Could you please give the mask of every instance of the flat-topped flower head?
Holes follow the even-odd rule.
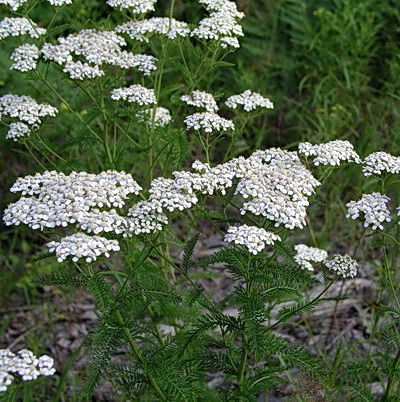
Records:
[[[184,120],[187,130],[193,129],[197,131],[204,131],[207,133],[218,132],[233,131],[235,128],[233,122],[222,117],[214,113],[206,112],[204,113],[197,113],[187,116]]]
[[[155,179],[151,183],[151,188],[149,189],[150,195],[149,201],[155,201],[161,205],[162,207],[170,212],[177,210],[182,211],[190,208],[198,202],[198,199],[193,189],[190,181],[179,181],[160,177]]]
[[[40,55],[39,49],[34,45],[28,44],[18,46],[9,58],[15,62],[11,65],[10,69],[18,70],[22,72],[29,71],[35,69],[37,65],[37,61]]]
[[[212,95],[206,92],[196,90],[189,95],[183,95],[180,99],[184,102],[191,106],[195,106],[195,107],[204,109],[208,112],[216,112],[218,109],[217,103]]]
[[[377,175],[381,175],[385,173],[394,174],[400,174],[400,157],[393,156],[387,153],[383,152],[376,152],[370,154],[364,159],[362,171],[365,176]]]
[[[240,48],[240,44],[238,38],[229,36],[225,36],[227,37],[222,37],[220,38],[221,44],[220,46],[225,49],[229,47],[236,48],[236,49]]]
[[[110,252],[115,251],[119,251],[120,247],[117,240],[109,240],[103,237],[95,236],[91,236],[82,233],[78,233],[62,238],[60,242],[52,241],[47,244],[50,252],[55,252],[59,263],[65,260],[69,257],[72,257],[72,261],[77,262],[82,259],[89,263],[97,260],[97,258],[103,255],[108,258],[110,256]]]
[[[190,33],[189,25],[185,22],[179,21],[173,18],[172,19],[165,17],[153,17],[153,18],[136,21],[130,21],[116,27],[115,32],[127,34],[132,39],[142,42],[149,42],[149,37],[153,34],[161,35],[173,40],[179,37],[187,37]]]
[[[306,209],[309,204],[308,197],[315,193],[315,188],[321,184],[312,175],[310,171],[303,166],[294,153],[281,150],[257,151],[247,159],[240,158],[230,161],[240,179],[235,193],[240,195],[246,200],[241,209],[242,215],[250,212],[256,215],[261,215],[275,222],[275,226],[283,225],[289,229],[305,227],[307,213]]]
[[[15,203],[9,205],[4,213],[3,220],[6,225],[15,225],[24,224],[34,229],[54,228],[60,226],[75,225],[79,227],[83,226],[91,232],[107,231],[107,227],[112,227],[116,233],[122,233],[124,226],[123,218],[118,216],[109,210],[106,215],[92,208],[122,208],[130,194],[138,194],[141,188],[128,173],[109,171],[98,174],[89,174],[85,172],[74,172],[69,175],[53,171],[18,179],[11,188],[11,192],[18,192],[31,197],[23,197]],[[118,232],[115,228],[118,224],[123,228]]]
[[[54,118],[58,111],[57,109],[49,105],[37,103],[33,98],[24,95],[20,96],[12,94],[7,94],[0,97],[0,113],[9,117],[18,119],[21,121],[30,125],[42,123],[42,118],[50,116]]]
[[[156,63],[157,59],[151,55],[135,54],[126,51],[121,48],[126,45],[125,40],[113,31],[103,31],[92,29],[86,29],[77,33],[68,35],[67,37],[58,38],[58,44],[44,44],[41,50],[44,59],[62,65],[66,64],[64,71],[69,72],[73,69],[84,69],[83,73],[76,73],[77,79],[82,79],[81,76],[85,78],[96,77],[104,74],[104,71],[100,70],[100,66],[106,65],[110,65],[125,69],[134,68],[146,75],[150,75],[152,71],[157,70]]]
[[[152,108],[141,110],[135,115],[139,120],[147,125],[152,126],[154,123],[154,127],[166,127],[170,123],[172,119],[171,114],[169,110],[163,107],[156,107],[155,112],[154,119],[153,117],[154,109]]]
[[[134,84],[129,87],[123,88],[118,88],[111,91],[111,98],[114,100],[122,100],[126,101],[130,103],[135,103],[141,106],[156,104],[157,100],[153,89],[149,89],[137,84]]]
[[[163,206],[161,202],[153,198],[151,201],[141,201],[129,209],[127,223],[128,226],[126,235],[135,234],[135,235],[144,234],[148,234],[161,231],[164,225],[168,224],[168,218],[163,212]]]
[[[15,11],[23,5],[29,1],[30,0],[0,0],[0,4],[3,4],[8,6],[14,11]],[[60,6],[65,5],[72,4],[72,0],[48,0],[49,3],[54,6]]]
[[[242,94],[230,96],[225,103],[228,108],[237,109],[238,105],[242,105],[244,110],[248,112],[255,110],[259,108],[273,109],[274,107],[273,103],[269,99],[264,97],[258,93],[250,90],[245,90]]]
[[[361,163],[361,160],[359,156],[355,151],[353,146],[350,142],[342,140],[336,140],[321,144],[313,145],[308,142],[300,143],[298,149],[299,153],[308,156],[315,156],[313,163],[315,166],[322,165],[338,166],[344,163]]]
[[[357,274],[358,265],[357,261],[350,257],[348,254],[342,255],[337,254],[331,259],[326,259],[323,264],[329,269],[335,272],[339,276],[346,278],[354,278]]]
[[[242,19],[245,15],[243,12],[239,12],[236,5],[234,1],[226,0],[199,0],[199,3],[203,5],[209,13],[223,13],[230,16],[238,19]]]
[[[63,71],[69,74],[70,79],[75,80],[93,79],[94,78],[104,76],[105,72],[96,65],[91,67],[88,63],[84,63],[80,61],[74,62],[69,60],[64,66]]]
[[[271,232],[269,232],[262,228],[259,228],[255,226],[242,225],[240,226],[233,226],[229,227],[226,235],[225,236],[225,241],[227,242],[245,246],[251,254],[257,254],[261,252],[267,245],[273,245],[277,241],[281,241],[280,237]]]
[[[29,127],[25,124],[20,122],[15,122],[10,124],[9,129],[6,135],[6,139],[10,139],[14,141],[18,141],[19,138],[24,137],[29,137],[31,133],[31,131]]]
[[[22,381],[29,381],[37,379],[40,375],[49,376],[55,374],[54,361],[50,356],[44,355],[38,358],[28,349],[23,349],[16,353],[11,352],[9,349],[0,349],[0,392],[4,392],[13,381],[15,375],[19,375]]]
[[[299,244],[294,247],[296,254],[294,258],[299,265],[304,269],[311,271],[314,271],[314,268],[311,262],[322,262],[328,258],[328,253],[324,250],[317,248],[308,246],[304,244]]]
[[[107,4],[112,7],[117,8],[121,10],[127,10],[134,14],[142,14],[151,11],[155,11],[156,0],[107,0]]]
[[[30,36],[32,38],[39,38],[40,35],[46,34],[46,30],[37,26],[34,22],[25,18],[13,18],[7,17],[0,21],[0,40],[11,36],[13,37],[17,36],[26,35]]]
[[[220,40],[226,37],[239,37],[244,35],[242,28],[238,23],[235,18],[227,13],[221,12],[215,12],[210,15],[210,17],[204,19],[199,22],[199,26],[192,31],[191,35],[199,39],[212,40]]]
[[[373,193],[371,194],[364,194],[360,200],[356,201],[351,201],[346,204],[347,210],[346,218],[356,219],[363,215],[364,217],[364,227],[368,227],[371,226],[372,230],[378,230],[376,229],[384,230],[383,223],[391,221],[391,215],[387,205],[390,200],[390,198],[379,193]]]

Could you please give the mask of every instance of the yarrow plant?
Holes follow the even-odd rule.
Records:
[[[397,242],[390,232],[399,220],[392,216],[393,203],[386,193],[390,184],[389,174],[398,174],[398,157],[377,151],[363,159],[349,141],[339,139],[319,144],[303,142],[296,147],[255,149],[245,126],[253,119],[261,125],[274,108],[273,98],[248,88],[241,93],[235,88],[224,88],[210,78],[211,72],[231,65],[224,59],[240,45],[244,14],[235,2],[227,0],[198,0],[204,12],[198,23],[173,18],[180,12],[174,0],[157,8],[157,1],[109,0],[103,6],[110,18],[92,22],[91,17],[80,31],[77,24],[61,24],[76,1],[50,0],[44,5],[54,14],[46,27],[31,21],[29,0],[2,1],[11,16],[0,21],[0,39],[11,46],[9,69],[32,86],[30,95],[6,94],[0,97],[0,110],[6,138],[13,140],[20,154],[31,159],[35,174],[18,177],[10,189],[13,198],[3,212],[3,222],[12,232],[29,231],[40,239],[34,261],[49,261],[52,272],[37,279],[38,284],[87,289],[95,300],[98,320],[83,347],[88,359],[84,397],[91,400],[97,386],[106,379],[125,400],[256,400],[282,385],[294,373],[302,373],[320,385],[330,396],[338,382],[332,375],[332,364],[321,359],[319,353],[289,341],[280,330],[324,302],[340,302],[342,296],[322,297],[339,281],[351,282],[364,267],[357,254],[338,254],[335,233],[326,240],[317,232],[327,207],[322,200],[329,177],[351,165],[365,176],[379,176],[365,185],[381,187],[347,204],[346,218],[363,219],[365,228],[371,227],[373,235]],[[54,363],[50,356],[35,357],[32,352],[1,350],[0,355],[0,392],[9,393],[16,374],[24,381],[55,374]],[[204,283],[220,273],[231,284],[222,296],[211,293]],[[393,376],[388,376],[386,395],[394,396]],[[391,360],[392,373],[399,369],[396,356]],[[66,372],[62,373],[58,393],[63,390]],[[388,278],[393,283],[387,257],[385,261]],[[215,253],[209,242],[218,239]]]

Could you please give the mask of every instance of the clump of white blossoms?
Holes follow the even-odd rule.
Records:
[[[0,4],[4,4],[8,6],[14,11],[15,11],[20,7],[27,2],[29,1],[27,0],[0,0]],[[72,4],[72,0],[48,0],[49,3],[54,6],[60,6],[65,5]]]
[[[151,11],[155,11],[155,6],[156,0],[107,0],[107,4],[112,7],[117,8],[121,10],[125,10],[127,9],[134,14],[140,14],[145,13]]]
[[[99,256],[103,255],[108,258],[111,251],[119,251],[120,248],[117,240],[109,240],[103,237],[97,236],[91,236],[81,233],[77,233],[63,238],[59,242],[53,241],[47,244],[50,252],[55,251],[58,262],[65,261],[68,257],[72,257],[72,261],[77,262],[82,258],[89,263],[97,260]]]
[[[170,212],[177,210],[184,211],[182,210],[190,208],[198,202],[198,199],[191,185],[191,181],[179,181],[160,177],[155,179],[151,183],[151,187],[149,190],[150,196],[149,201],[157,201],[164,208]]]
[[[161,231],[164,225],[168,224],[168,218],[163,212],[161,202],[153,198],[151,201],[141,201],[129,209],[128,213],[127,226],[128,226],[127,233],[134,233],[135,235],[144,234],[142,233],[149,234],[157,231]]]
[[[264,97],[258,93],[247,90],[240,94],[231,96],[227,99],[225,103],[228,108],[236,109],[241,104],[246,112],[250,112],[258,108],[274,109],[274,106],[270,99]]]
[[[281,241],[280,237],[271,232],[269,232],[262,228],[259,228],[255,226],[242,225],[240,226],[233,226],[229,227],[226,235],[225,236],[225,242],[232,242],[238,245],[244,245],[248,249],[250,253],[254,254],[258,254],[268,245],[273,245],[277,241]]]
[[[247,159],[238,158],[231,161],[240,179],[235,194],[240,194],[246,200],[241,209],[242,214],[250,212],[256,215],[261,215],[275,222],[275,226],[283,225],[287,228],[292,229],[296,227],[305,228],[307,213],[306,209],[309,204],[308,197],[315,193],[315,188],[321,184],[313,176],[310,171],[303,166],[295,152],[289,152],[278,149],[271,149],[264,151],[257,151]]]
[[[54,171],[18,179],[11,190],[31,197],[23,197],[7,207],[3,218],[5,225],[15,225],[24,224],[34,229],[54,228],[60,226],[74,225],[81,231],[97,234],[104,232],[119,235],[125,237],[159,231],[168,221],[165,212],[183,211],[198,203],[198,193],[212,195],[217,191],[224,195],[237,179],[238,183],[235,195],[240,195],[246,200],[241,209],[242,214],[249,212],[266,217],[276,222],[276,226],[283,225],[288,228],[304,227],[308,197],[314,193],[314,188],[320,184],[301,163],[296,153],[275,149],[270,149],[265,151],[257,151],[248,158],[240,157],[214,167],[196,160],[193,166],[195,172],[181,171],[173,172],[173,178],[156,178],[151,183],[149,199],[133,205],[125,216],[115,209],[103,210],[107,208],[123,208],[129,194],[138,194],[141,189],[131,176],[123,172],[106,171],[96,175],[83,172],[66,175]]]
[[[32,70],[36,68],[40,53],[38,48],[34,45],[30,44],[25,44],[16,48],[9,58],[15,62],[11,65],[10,69],[18,70],[24,72]]]
[[[58,44],[53,45],[49,43],[44,44],[41,50],[44,59],[52,61],[60,65],[69,64],[64,71],[70,72],[72,68],[75,68],[75,76],[79,77],[78,72],[78,68],[82,68],[85,75],[81,78],[76,79],[89,78],[92,73],[94,77],[105,74],[98,72],[100,65],[112,65],[123,69],[134,68],[146,75],[150,75],[152,71],[157,70],[156,63],[157,59],[151,55],[135,54],[126,51],[121,48],[126,45],[125,40],[112,31],[101,31],[93,29],[86,29],[75,34],[71,34],[64,38],[58,38]],[[92,68],[90,74],[88,66]],[[79,59],[74,61],[74,56]],[[84,64],[80,59],[84,58]]]
[[[111,98],[114,100],[122,100],[127,101],[131,103],[135,103],[141,106],[156,104],[157,100],[153,89],[149,89],[142,86],[138,84],[134,84],[129,87],[122,88],[118,88],[111,91]]]
[[[328,253],[324,250],[317,248],[308,246],[304,244],[299,244],[294,247],[296,254],[294,258],[299,265],[304,269],[311,271],[314,271],[314,268],[311,262],[322,262],[328,258]]]
[[[350,142],[343,140],[336,140],[321,144],[313,145],[308,142],[300,143],[298,149],[299,153],[308,156],[316,156],[313,160],[314,165],[317,166],[321,164],[324,165],[339,166],[344,162],[361,164],[361,160],[359,156],[355,151],[353,146]]]
[[[21,121],[30,125],[42,123],[42,118],[50,116],[54,118],[58,111],[57,109],[49,105],[37,103],[33,98],[24,95],[20,96],[12,94],[7,94],[0,97],[0,113],[1,113],[12,118],[17,118]]]
[[[390,201],[390,198],[379,193],[373,193],[371,194],[364,194],[360,200],[356,201],[351,201],[346,204],[347,210],[346,218],[357,219],[362,213],[364,216],[364,227],[372,226],[372,231],[377,229],[384,230],[383,223],[391,221],[391,214],[386,204]]]
[[[34,229],[53,228],[59,226],[67,227],[70,223],[78,226],[88,224],[88,219],[93,217],[93,223],[106,232],[106,227],[102,227],[102,219],[99,211],[95,217],[90,209],[95,208],[122,208],[130,194],[138,194],[141,188],[133,179],[131,175],[123,172],[107,171],[96,175],[83,172],[74,172],[69,175],[53,171],[17,179],[16,183],[10,188],[11,192],[20,192],[24,195],[29,195],[34,197],[22,197],[15,203],[9,205],[4,213],[3,220],[6,225],[15,225],[24,224]],[[99,231],[90,225],[90,231]]]
[[[165,127],[170,123],[172,119],[171,114],[169,110],[163,107],[156,107],[154,116],[153,118],[154,109],[152,108],[141,110],[135,115],[138,117],[138,120],[150,126],[154,125],[156,127]]]
[[[217,104],[214,98],[211,94],[201,91],[196,90],[189,95],[182,95],[180,99],[187,104],[195,107],[204,109],[208,112],[217,112],[218,108]]]
[[[29,127],[25,124],[20,122],[14,122],[10,124],[9,129],[6,135],[6,139],[10,139],[14,141],[18,141],[19,138],[24,137],[29,137],[31,133],[31,131]]]
[[[46,30],[37,26],[34,22],[25,18],[13,18],[7,17],[0,21],[0,40],[11,36],[16,37],[14,36],[28,35],[32,38],[39,38],[40,35],[46,34]]]
[[[243,18],[244,14],[238,11],[235,3],[228,0],[200,0],[200,2],[206,9],[210,13],[209,17],[205,18],[199,22],[199,26],[192,31],[191,35],[199,39],[214,40],[220,41],[221,47],[226,48],[227,46],[231,46],[235,48],[239,48],[239,43],[237,37],[243,36],[243,31],[237,20]]]
[[[50,376],[55,373],[54,360],[45,354],[38,358],[28,349],[21,350],[15,354],[8,349],[0,349],[0,392],[4,392],[14,379],[13,375],[19,375],[22,381],[29,381],[37,379],[41,375],[46,376]]]
[[[245,14],[238,11],[237,6],[234,1],[226,0],[199,0],[199,3],[203,5],[209,13],[217,12],[224,13],[232,17],[240,19],[244,18]]]
[[[207,133],[218,132],[233,131],[235,128],[233,122],[222,117],[214,113],[207,112],[203,113],[196,113],[192,115],[185,117],[184,122],[186,126],[187,130],[192,129],[199,131],[199,130],[203,130]]]
[[[400,157],[393,156],[387,153],[383,152],[374,152],[369,155],[364,159],[362,171],[365,176],[378,175],[385,173],[396,174],[400,174]]]
[[[352,258],[347,254],[345,255],[335,255],[332,259],[328,259],[324,261],[324,265],[329,269],[335,271],[337,275],[341,276],[344,278],[349,278],[347,277],[354,278],[357,274],[358,265],[357,261]]]
[[[132,39],[142,42],[149,42],[149,38],[150,34],[156,34],[165,36],[172,40],[178,37],[185,37],[189,35],[190,31],[188,24],[185,22],[179,21],[173,18],[161,17],[153,17],[153,18],[136,21],[130,21],[118,26],[114,30],[117,32],[127,34]]]
[[[80,61],[75,62],[69,61],[64,65],[63,72],[69,73],[69,77],[73,80],[77,80],[92,79],[97,77],[104,76],[105,72],[99,68],[96,64],[95,66],[91,66],[87,63],[83,63]]]

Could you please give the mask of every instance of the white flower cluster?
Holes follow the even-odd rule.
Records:
[[[189,35],[190,31],[187,23],[176,20],[172,18],[154,17],[153,18],[136,21],[130,21],[116,27],[115,32],[127,34],[130,38],[142,42],[149,42],[148,34],[156,34],[165,36],[172,40],[178,37],[185,37]]]
[[[50,252],[55,251],[58,262],[62,262],[71,256],[73,261],[76,262],[83,258],[89,263],[97,260],[99,256],[104,255],[108,258],[110,256],[109,252],[114,251],[119,251],[120,248],[117,240],[109,240],[103,237],[97,236],[91,236],[81,233],[77,233],[72,235],[62,238],[60,242],[52,241],[47,244]]]
[[[359,201],[351,201],[345,205],[348,209],[346,218],[357,219],[362,213],[364,216],[364,227],[372,226],[372,231],[377,229],[384,230],[382,223],[391,221],[391,214],[386,204],[390,201],[390,198],[379,193],[374,193],[370,194],[364,194]]]
[[[307,156],[316,156],[313,160],[314,165],[317,166],[321,164],[324,165],[338,166],[345,162],[361,164],[361,160],[359,156],[355,151],[353,146],[350,142],[343,140],[334,140],[324,144],[314,145],[308,142],[300,143],[298,149],[300,154]]]
[[[62,173],[51,171],[23,178],[19,178],[10,190],[34,197],[22,197],[15,203],[9,205],[4,214],[3,220],[6,225],[18,225],[22,223],[27,225],[33,229],[53,228],[57,226],[66,226],[70,224],[75,224],[79,227],[80,223],[87,224],[87,217],[91,208],[109,208],[113,207],[122,208],[129,194],[138,194],[142,188],[133,180],[132,176],[123,172],[107,171],[96,175],[83,172],[74,172],[67,176]],[[93,220],[101,227],[101,221]]]
[[[28,349],[21,350],[15,354],[8,349],[0,349],[0,392],[4,392],[14,379],[12,374],[21,376],[22,381],[29,381],[34,380],[41,375],[46,376],[50,376],[55,373],[54,360],[45,354],[38,358]]]
[[[184,122],[186,125],[187,130],[191,129],[198,130],[204,130],[206,133],[231,131],[235,129],[233,122],[222,117],[215,113],[206,112],[204,113],[196,113],[185,117]]]
[[[22,137],[26,137],[30,136],[31,132],[30,128],[25,124],[20,122],[14,122],[10,124],[9,129],[6,135],[6,139],[10,139],[14,141],[18,141],[18,138]]]
[[[170,123],[172,119],[171,114],[169,110],[163,107],[156,107],[155,111],[154,118],[153,117],[154,109],[152,108],[140,110],[136,115],[140,121],[150,126],[154,125],[156,127],[165,127]]]
[[[72,80],[78,80],[91,79],[102,76],[106,73],[96,65],[92,66],[87,63],[83,63],[80,61],[75,62],[73,61],[69,61],[64,64],[63,72],[67,72]]]
[[[376,152],[372,153],[365,158],[363,162],[363,174],[366,176],[376,175],[380,175],[384,173],[396,174],[400,174],[400,157],[393,156],[387,153],[383,152]]]
[[[223,194],[238,180],[236,195],[240,195],[246,200],[241,209],[241,213],[251,212],[276,222],[276,226],[283,225],[288,228],[304,227],[308,197],[314,193],[314,188],[320,184],[300,162],[297,153],[284,151],[279,149],[271,149],[264,151],[257,151],[248,158],[240,157],[214,167],[197,161],[192,165],[195,172],[181,171],[173,172],[172,178],[157,178],[152,181],[149,191],[150,197],[146,200],[133,205],[125,216],[115,209],[103,210],[107,208],[122,208],[129,194],[138,194],[141,189],[129,174],[110,171],[97,175],[75,172],[67,176],[61,173],[49,172],[19,179],[10,190],[28,196],[7,207],[3,219],[6,225],[18,225],[22,223],[34,229],[41,229],[72,225],[83,231],[96,235],[105,232],[125,237],[159,231],[168,221],[166,214],[190,208],[198,202],[198,193],[212,195],[217,191]],[[59,243],[60,259],[64,255],[73,255],[69,251],[72,246],[68,243]],[[81,235],[82,244],[93,240],[91,236],[87,238]],[[262,240],[268,245],[268,237]]]
[[[143,201],[136,204],[131,208],[129,209],[128,214],[129,218],[127,221],[128,229],[127,233],[133,233],[137,235],[144,233],[149,234],[157,231],[161,231],[164,225],[168,224],[168,220],[167,216],[163,213],[162,206],[161,202],[153,198],[151,201]]]
[[[343,256],[341,255],[336,255],[331,259],[326,259],[323,264],[329,269],[335,271],[337,275],[341,276],[344,278],[350,277],[351,278],[355,277],[357,274],[358,263],[347,254]]]
[[[3,114],[13,118],[17,118],[22,121],[30,125],[35,124],[40,124],[43,117],[51,116],[54,117],[58,111],[57,109],[49,105],[37,103],[33,98],[24,95],[20,96],[12,94],[7,94],[0,97],[0,112]]]
[[[206,9],[210,13],[209,17],[205,18],[199,22],[199,26],[192,31],[191,35],[199,39],[214,40],[219,40],[221,43],[221,47],[225,48],[228,46],[239,47],[239,43],[237,37],[244,36],[243,31],[237,20],[243,18],[244,14],[238,11],[235,3],[228,0],[200,0],[200,2]]]
[[[246,90],[242,94],[230,96],[225,103],[228,108],[236,109],[238,105],[243,105],[243,109],[247,112],[253,111],[258,108],[262,108],[273,109],[274,107],[273,103],[269,99],[264,97],[258,93],[254,92],[250,90]]]
[[[175,180],[160,177],[153,180],[151,184],[151,188],[149,189],[150,195],[149,201],[157,201],[164,208],[170,212],[177,210],[183,211],[185,209],[189,209],[199,201],[191,185],[191,182],[187,180]]]
[[[54,117],[58,111],[57,109],[49,105],[37,103],[34,99],[28,96],[20,96],[12,94],[7,94],[0,97],[0,113],[9,117],[18,119],[21,121],[12,123],[6,136],[7,139],[12,139],[16,142],[18,138],[25,136],[29,136],[31,132],[30,126],[41,124],[43,118],[50,116]]]
[[[16,48],[10,57],[10,59],[14,61],[10,68],[24,72],[32,70],[36,68],[40,53],[38,48],[34,45],[29,44],[25,44]]]
[[[134,14],[142,14],[151,11],[155,11],[155,6],[156,0],[107,0],[107,4],[112,7],[117,8],[121,10],[128,9]]]
[[[275,222],[276,226],[283,225],[291,230],[296,227],[303,228],[306,224],[306,209],[309,204],[308,197],[315,193],[315,188],[321,184],[312,176],[311,172],[302,165],[295,152],[289,152],[278,149],[272,149],[265,151],[259,151],[255,153],[246,161],[241,158],[237,158],[238,167],[242,172],[243,176],[237,186],[236,193],[241,194],[245,200],[250,199],[242,205],[241,213],[251,212],[256,215],[261,215]],[[267,165],[262,162],[269,162]]]
[[[45,60],[49,60],[61,65],[65,65],[64,71],[70,73],[71,79],[81,79],[100,76],[105,72],[98,67],[105,64],[116,66],[123,69],[134,68],[146,75],[157,69],[156,64],[157,59],[151,55],[135,54],[122,50],[122,46],[126,45],[125,40],[112,31],[101,31],[93,29],[88,29],[80,31],[76,34],[71,34],[64,38],[58,38],[59,43],[55,45],[47,43],[42,47],[41,51]],[[84,58],[84,63],[80,60],[74,61],[73,57]]]
[[[224,0],[199,0],[199,3],[203,5],[207,10],[208,12],[213,13],[223,13],[232,17],[240,19],[244,18],[245,14],[243,12],[239,12],[236,5],[234,1]]]
[[[324,250],[318,248],[312,247],[303,244],[299,244],[294,247],[296,254],[294,258],[299,265],[304,269],[311,271],[314,271],[314,268],[311,262],[322,262],[328,258],[328,253]]]
[[[184,102],[191,106],[195,106],[195,107],[204,109],[208,112],[216,112],[218,109],[217,103],[212,95],[206,92],[196,90],[189,95],[183,95],[180,99]]]
[[[149,89],[137,84],[134,84],[129,87],[123,88],[118,88],[111,91],[111,98],[114,100],[122,100],[127,101],[131,103],[136,103],[141,106],[156,104],[157,100],[153,89]]]
[[[40,35],[44,35],[46,32],[46,30],[37,26],[34,22],[26,18],[15,18],[5,17],[0,23],[0,40],[11,36],[16,37],[14,36],[28,35],[32,38],[39,38]]]
[[[267,245],[273,245],[277,241],[281,241],[280,237],[271,232],[269,232],[262,228],[259,228],[255,226],[242,225],[240,226],[233,226],[229,227],[226,235],[225,236],[225,242],[232,242],[239,245],[244,245],[248,249],[250,253],[257,254],[263,250]]]
[[[3,4],[8,6],[14,11],[15,11],[29,0],[0,0],[0,4]],[[72,0],[48,0],[49,3],[54,6],[58,6],[72,4]]]

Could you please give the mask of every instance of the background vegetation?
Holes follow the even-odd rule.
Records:
[[[196,81],[201,90],[210,90],[221,97],[231,95],[230,88],[238,93],[250,88],[270,98],[275,104],[274,110],[249,122],[243,137],[237,144],[237,153],[248,154],[259,148],[279,147],[290,149],[302,141],[317,143],[338,139],[350,140],[362,157],[380,150],[396,155],[400,154],[400,0],[356,0],[239,0],[238,5],[246,14],[243,24],[245,35],[241,40],[241,48],[227,57],[226,61],[235,65],[207,72]],[[324,214],[317,208],[311,213],[317,218],[318,244],[321,248],[343,250],[361,258],[372,282],[377,283],[376,294],[372,300],[367,297],[361,311],[352,311],[355,316],[369,315],[372,325],[359,341],[363,344],[383,344],[385,333],[376,334],[380,324],[375,312],[376,305],[387,297],[388,284],[381,267],[375,263],[382,257],[379,245],[360,235],[359,224],[345,221],[344,206],[350,199],[358,199],[362,193],[375,191],[374,183],[367,185],[358,169],[348,168],[331,176],[331,190],[318,201],[329,206]],[[30,232],[2,227],[0,235],[0,315],[7,312],[7,319],[0,322],[0,335],[5,332],[17,305],[28,309],[39,306],[44,315],[57,313],[52,304],[61,297],[55,290],[34,285],[36,278],[55,269],[49,262],[32,262],[32,257],[42,249]],[[94,161],[83,162],[78,156],[94,146],[89,135],[81,135],[86,130],[62,106],[58,118],[50,120],[42,130],[43,137],[75,156],[74,167],[93,171]],[[17,177],[37,171],[37,166],[27,158],[23,147],[6,140],[3,134],[0,139],[0,176],[2,192],[0,206],[2,211],[13,196],[7,191]],[[51,90],[28,76],[9,72],[11,45],[6,40],[1,44],[0,73],[0,93],[28,94],[55,105],[61,103]],[[94,20],[103,27],[116,24],[107,13],[108,8],[89,1],[76,2],[63,13],[63,25],[55,24],[50,33],[54,38],[63,33],[80,29]],[[47,73],[51,81],[62,90],[63,97],[73,106],[83,110],[88,101],[87,96],[69,81],[60,82],[60,76],[50,68]],[[172,153],[166,168],[169,172],[186,166],[193,156],[188,154],[187,138],[183,135],[171,145]],[[336,349],[327,348],[323,358],[336,364],[348,353],[359,354],[358,346],[348,342],[340,332],[335,334]],[[197,23],[203,16],[201,8],[192,0],[176,0],[175,18]],[[39,331],[26,327],[25,342],[33,351],[47,342],[37,334],[52,333],[54,322],[44,320]],[[68,377],[56,391],[56,399],[62,395],[67,381],[69,394],[64,400],[79,400],[80,379]],[[31,16],[46,27],[53,16],[53,10],[42,2]],[[45,400],[43,383],[26,390],[26,400]],[[128,143],[121,158],[134,169],[141,160],[141,155],[133,154]],[[395,287],[399,290],[398,272],[400,251],[395,246],[387,257],[397,276]],[[170,61],[167,74],[176,77],[183,73],[174,62],[174,48],[170,48]],[[391,198],[396,205],[400,204],[399,184],[395,181],[389,189]],[[295,392],[291,396],[301,400],[309,400],[299,385],[293,380]],[[180,88],[166,88],[162,96],[173,103],[172,93]],[[315,335],[315,331],[302,322],[306,332],[305,338]],[[116,104],[110,102],[107,107],[116,109]],[[395,325],[393,331],[398,335],[399,327]],[[165,3],[160,1],[159,10],[163,9]],[[341,400],[339,391],[334,400]],[[3,7],[0,14],[8,15]],[[117,162],[109,167],[118,168]],[[45,387],[56,386],[50,382]],[[397,228],[394,236],[399,239]],[[224,150],[222,143],[220,158]]]

